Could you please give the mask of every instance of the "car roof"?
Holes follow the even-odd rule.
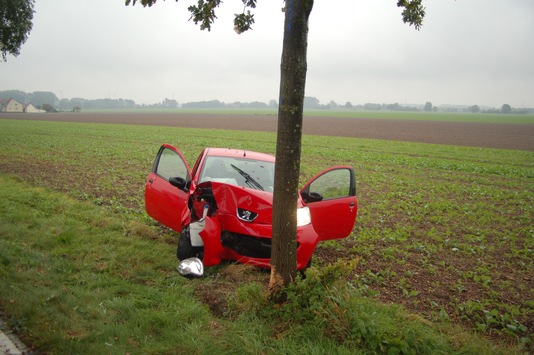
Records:
[[[275,157],[269,154],[261,153],[248,150],[240,149],[220,148],[210,147],[206,149],[206,156],[217,156],[226,157],[241,158],[273,162],[275,161]]]

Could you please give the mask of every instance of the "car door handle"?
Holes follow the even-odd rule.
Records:
[[[351,202],[349,205],[350,207],[354,207],[355,206],[355,202]]]

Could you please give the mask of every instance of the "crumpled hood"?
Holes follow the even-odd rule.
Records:
[[[255,223],[268,224],[272,224],[272,205],[273,195],[272,193],[259,190],[255,190],[238,186],[216,182],[211,182],[212,190],[213,195],[217,204],[219,214],[235,215],[238,208],[258,214],[254,221]]]

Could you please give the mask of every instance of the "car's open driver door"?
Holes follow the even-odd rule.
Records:
[[[356,187],[355,174],[353,168],[348,166],[337,166],[326,170],[318,174],[309,182],[304,187],[300,192],[304,202],[310,211],[313,226],[320,240],[327,240],[347,237],[353,229],[357,214],[358,207],[358,203],[356,195]]]
[[[168,144],[163,144],[156,157],[151,171],[147,178],[145,186],[145,207],[148,214],[157,221],[171,228],[179,233],[181,231],[182,225],[189,215],[188,203],[189,193],[188,187],[191,180],[191,173],[188,165],[185,159],[178,149]],[[169,179],[173,177],[178,177],[182,178],[187,182],[186,187],[182,190],[170,184]]]

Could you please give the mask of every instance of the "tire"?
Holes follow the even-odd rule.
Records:
[[[310,266],[311,268],[312,262],[312,258],[311,256],[307,264],[303,269],[299,270],[298,271],[303,281],[304,280],[306,279],[306,271],[307,271]]]
[[[181,232],[178,240],[177,251],[177,259],[182,260],[193,257],[197,257],[202,258],[203,251],[203,247],[193,247],[191,244],[190,229],[188,224]]]

